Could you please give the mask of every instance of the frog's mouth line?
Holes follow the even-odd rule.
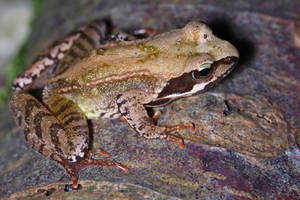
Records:
[[[145,106],[149,107],[160,106],[169,103],[173,100],[180,98],[202,93],[219,82],[225,77],[233,70],[236,65],[238,61],[238,57],[233,56],[229,56],[216,61],[213,63],[214,71],[215,73],[221,66],[226,66],[226,70],[218,76],[212,76],[207,79],[203,79],[202,82],[196,81],[191,78],[191,73],[185,73],[181,76],[170,80],[167,85],[158,95],[157,99],[145,105]]]

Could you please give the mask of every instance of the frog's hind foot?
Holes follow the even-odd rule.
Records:
[[[120,163],[116,162],[101,160],[97,160],[92,158],[93,154],[99,153],[105,156],[106,158],[108,155],[108,153],[100,149],[90,149],[92,150],[87,150],[84,157],[75,162],[70,162],[64,159],[59,156],[52,158],[61,164],[67,172],[71,178],[72,184],[69,184],[65,185],[64,191],[68,191],[77,190],[81,189],[82,187],[78,182],[80,171],[90,167],[97,166],[115,166],[121,169],[126,172],[128,171],[128,167]]]
[[[126,172],[128,171],[128,168],[124,165],[120,163],[116,162],[106,161],[102,160],[98,160],[89,158],[85,158],[75,163],[72,163],[73,167],[74,165],[75,170],[79,172],[84,169],[87,168],[95,166],[115,166],[121,169]]]
[[[109,157],[108,152],[105,151],[101,149],[96,148],[98,149],[94,149],[88,150],[86,151],[85,156],[85,157],[77,163],[80,165],[84,165],[83,168],[80,168],[78,169],[80,170],[86,167],[95,166],[93,165],[110,166],[115,166],[121,169],[126,172],[128,171],[128,168],[120,163],[116,162],[106,161],[93,159],[92,156],[99,153],[103,155],[105,157]]]
[[[69,184],[65,185],[64,191],[69,192],[67,191],[78,190],[82,188],[82,187],[79,183],[78,185],[79,172],[84,169],[87,168],[95,166],[115,166],[121,169],[126,172],[128,171],[128,168],[124,165],[120,163],[116,162],[106,161],[101,160],[97,160],[89,158],[91,156],[89,155],[88,156],[79,161],[78,161],[74,163],[70,163],[70,166],[66,168],[65,168],[68,172],[71,178],[72,182],[72,184]],[[90,154],[97,153],[99,149],[96,149],[92,151],[91,152]],[[102,150],[99,151],[100,152],[102,153]]]
[[[109,156],[108,152],[105,151],[101,149],[96,148],[98,149],[95,149],[87,150],[85,154],[85,158],[86,158],[90,159],[94,154],[98,154],[99,153],[103,155],[104,157],[108,157]]]

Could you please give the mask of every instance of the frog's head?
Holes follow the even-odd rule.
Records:
[[[165,86],[158,95],[156,99],[148,104],[148,106],[155,106],[165,104],[175,99],[201,93],[216,84],[230,73],[238,62],[239,54],[236,48],[228,42],[220,39],[215,36],[207,25],[199,22],[191,22],[182,29],[182,36],[181,41],[184,45],[189,44],[190,47],[186,53],[184,70],[178,75],[180,76],[170,78]]]

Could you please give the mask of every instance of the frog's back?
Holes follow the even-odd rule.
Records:
[[[79,84],[96,83],[102,80],[115,76],[122,77],[127,76],[127,74],[142,73],[155,75],[164,78],[165,73],[168,72],[168,79],[171,71],[173,73],[174,77],[183,70],[185,60],[183,58],[184,54],[190,49],[179,48],[175,48],[176,43],[181,37],[181,30],[175,30],[152,38],[127,42],[116,43],[99,46],[99,48],[92,50],[84,56],[84,58],[72,63],[70,67],[66,71],[55,78],[55,81],[59,79],[77,80]]]

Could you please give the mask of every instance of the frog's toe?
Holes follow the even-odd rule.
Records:
[[[128,167],[120,163],[116,162],[106,161],[102,160],[90,159],[86,158],[77,163],[77,165],[75,167],[77,171],[79,171],[85,168],[91,167],[94,166],[114,166],[119,168],[126,172],[128,171]]]
[[[104,157],[108,157],[109,156],[108,152],[104,151],[104,150],[97,148],[95,149],[87,150],[85,154],[85,158],[89,159],[95,154],[99,154],[99,153],[103,155]]]

